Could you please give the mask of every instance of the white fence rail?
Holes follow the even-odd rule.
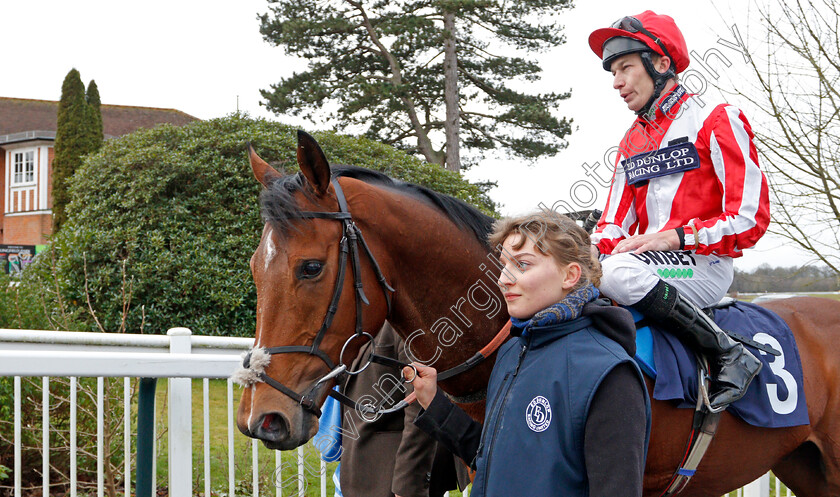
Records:
[[[254,339],[192,336],[188,328],[172,328],[165,336],[0,329],[0,377],[14,377],[14,497],[22,496],[21,425],[22,396],[21,377],[42,377],[42,427],[50,427],[50,378],[68,377],[70,382],[70,459],[70,497],[77,497],[77,378],[96,378],[97,472],[97,497],[105,496],[103,471],[104,421],[104,377],[123,377],[124,449],[124,495],[132,496],[131,481],[131,378],[144,378],[153,385],[156,378],[168,378],[168,492],[170,497],[192,497],[195,479],[193,471],[192,408],[192,379],[203,378],[203,496],[211,496],[209,379],[229,377],[239,364],[241,353],[251,348]],[[232,383],[227,379],[226,392],[228,455],[228,497],[235,497],[237,490],[234,471],[234,400]],[[43,429],[42,484],[44,497],[50,496],[50,429]],[[737,491],[740,497],[770,497],[770,474]],[[260,496],[259,442],[251,441],[251,495]],[[312,470],[305,467],[303,447],[296,454],[296,495],[303,496],[306,490],[305,473]],[[275,497],[282,497],[284,487],[280,470],[284,463],[282,453],[276,450],[274,464],[277,472],[273,484]],[[317,469],[321,497],[327,497],[326,466],[322,461]],[[156,457],[152,457],[151,488],[143,488],[146,497],[153,495]],[[780,482],[775,478],[775,497],[790,496],[790,491],[782,491]],[[138,453],[137,496],[141,496],[140,457]],[[137,447],[139,453],[143,441],[138,433]],[[268,487],[264,495],[272,493]]]
[[[173,328],[165,336],[0,329],[0,377],[14,377],[14,466],[12,470],[15,497],[23,494],[21,476],[26,468],[22,468],[22,398],[21,377],[41,377],[42,401],[42,455],[41,467],[43,496],[50,496],[50,430],[43,427],[50,427],[50,378],[69,378],[69,466],[66,470],[69,476],[70,497],[79,495],[77,474],[79,451],[77,419],[79,378],[95,378],[97,497],[105,497],[103,448],[104,444],[104,377],[123,377],[123,418],[125,477],[120,493],[131,495],[132,378],[141,378],[141,391],[145,382],[152,387],[151,402],[153,406],[155,378],[168,378],[167,416],[168,422],[168,496],[173,497],[189,497],[193,495],[193,483],[198,480],[193,472],[193,432],[192,379],[203,379],[203,441],[198,446],[203,445],[203,471],[195,471],[202,475],[204,496],[210,496],[210,423],[220,420],[210,418],[209,379],[227,379],[240,362],[242,352],[251,348],[254,339],[192,336],[187,328]],[[297,473],[290,485],[298,487],[290,494],[305,495],[306,485],[305,473],[317,473],[322,497],[327,495],[326,466],[321,462],[319,468],[305,467],[303,447],[292,455],[275,452],[273,463],[278,474],[270,488],[264,488],[263,495],[282,497],[284,486],[289,496],[290,481],[282,482],[279,467],[297,466]],[[241,438],[234,426],[235,401],[232,383],[227,380],[226,391],[228,457],[228,497],[243,493],[235,478],[234,436]],[[255,439],[251,444],[251,477],[249,493],[258,497],[260,475],[259,444]],[[144,488],[143,494],[150,496],[154,493],[157,458],[151,455],[152,467],[145,469],[151,488]],[[140,463],[141,437],[137,434],[137,492],[142,488]],[[148,442],[155,438],[152,432]]]

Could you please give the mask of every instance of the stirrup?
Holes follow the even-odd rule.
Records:
[[[700,383],[699,393],[702,400],[705,408],[709,413],[713,414],[717,414],[722,412],[726,410],[731,403],[728,403],[716,408],[712,407],[709,397],[708,392],[708,386],[712,381],[711,377],[707,375],[708,382],[702,381]]]

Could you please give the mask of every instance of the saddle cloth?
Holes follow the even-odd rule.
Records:
[[[777,428],[804,425],[809,423],[804,391],[802,369],[798,349],[792,333],[787,324],[773,312],[753,304],[738,302],[726,307],[714,309],[715,322],[722,328],[771,346],[782,353],[778,357],[745,345],[763,363],[763,368],[753,381],[744,397],[728,407],[728,411],[750,424],[759,427]],[[678,407],[695,408],[697,400],[698,370],[695,355],[678,338],[656,327],[643,326],[637,330],[637,353],[635,359],[645,373],[655,380],[653,399],[678,402]],[[630,309],[638,323],[642,316],[636,310]]]

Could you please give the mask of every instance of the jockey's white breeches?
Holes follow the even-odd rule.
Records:
[[[714,255],[698,255],[690,251],[678,250],[676,251],[651,251],[640,254],[625,253],[607,256],[601,260],[603,274],[599,288],[602,294],[622,305],[632,305],[638,302],[653,289],[660,279],[675,287],[685,297],[700,307],[707,307],[717,303],[724,297],[734,278],[733,259]]]

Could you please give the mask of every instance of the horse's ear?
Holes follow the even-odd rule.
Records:
[[[282,176],[282,174],[277,171],[257,155],[250,142],[246,145],[248,146],[249,159],[255,178],[266,188],[273,180]]]
[[[325,193],[328,189],[331,175],[329,164],[324,153],[315,139],[304,131],[298,130],[297,161],[301,171],[315,191],[319,196]]]

